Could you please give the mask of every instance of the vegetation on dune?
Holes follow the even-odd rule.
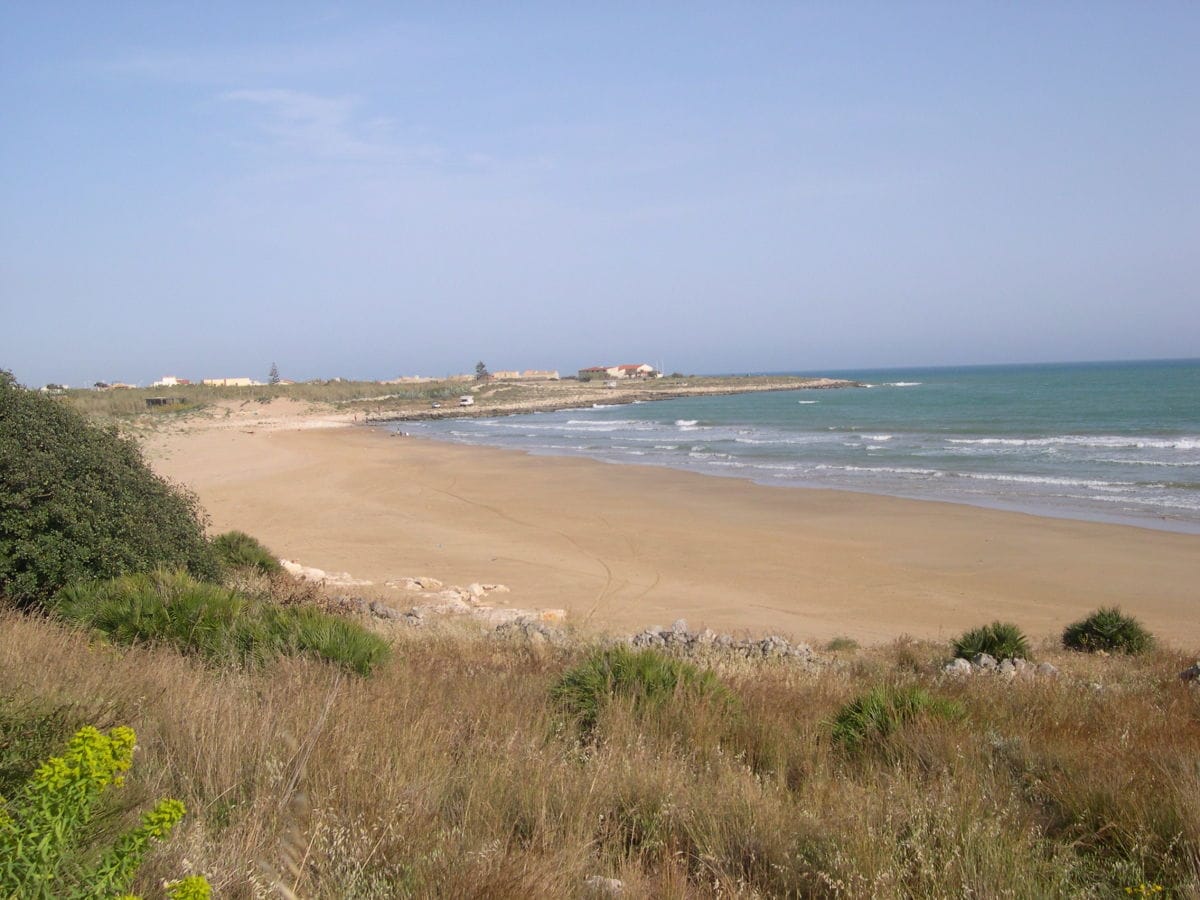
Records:
[[[877,687],[859,696],[839,709],[831,723],[831,731],[834,743],[847,750],[856,751],[867,745],[887,738],[907,724],[922,717],[952,720],[962,718],[966,711],[960,702],[935,697],[922,688],[910,685]]]
[[[204,536],[201,510],[193,496],[159,478],[146,466],[136,445],[111,431],[95,427],[60,402],[19,387],[9,373],[0,371],[0,594],[23,604],[42,602],[67,583],[87,577],[107,578],[161,566],[185,567],[198,577],[219,578],[219,566]]]
[[[142,817],[140,823],[110,840],[106,848],[97,841],[95,831],[102,797],[109,787],[120,787],[131,765],[136,739],[132,729],[117,726],[107,735],[88,725],[75,733],[62,756],[48,758],[8,800],[0,799],[0,895],[32,899],[67,898],[77,900],[126,894],[151,844],[165,839],[184,815],[184,805],[177,800],[164,799]],[[198,900],[209,896],[209,885],[203,877],[193,876],[166,885],[166,895],[174,900]]]
[[[215,536],[212,540],[212,548],[218,559],[227,570],[248,569],[268,576],[283,572],[282,566],[274,554],[255,538],[241,531],[234,530]]]
[[[290,399],[304,403],[325,404],[352,404],[357,408],[374,403],[385,405],[398,402],[421,403],[455,397],[463,392],[463,382],[440,381],[403,384],[383,384],[373,381],[330,380],[288,384],[278,383],[239,387],[195,384],[150,388],[119,389],[104,391],[77,389],[68,390],[55,401],[70,406],[90,418],[101,420],[127,420],[144,416],[155,420],[195,413],[221,402],[234,401],[243,404],[265,404],[277,399]],[[173,401],[171,405],[147,407],[146,400],[151,397],[163,397]]]
[[[999,660],[1014,658],[1030,659],[1032,654],[1026,637],[1016,624],[998,621],[967,631],[953,642],[954,656],[969,659],[978,654],[987,654]]]
[[[595,727],[603,711],[615,697],[629,698],[635,709],[646,710],[673,701],[716,701],[723,704],[732,703],[732,696],[711,671],[702,671],[691,664],[649,649],[634,651],[623,645],[596,651],[578,665],[564,673],[552,689],[551,696],[554,703],[586,731]]]
[[[1066,649],[1088,652],[1100,651],[1133,655],[1146,652],[1154,646],[1154,638],[1136,619],[1121,612],[1118,607],[1098,609],[1085,618],[1068,626],[1063,632],[1062,643]]]
[[[103,582],[82,582],[62,590],[53,601],[54,610],[66,620],[97,629],[118,643],[163,642],[216,663],[257,664],[285,655],[311,654],[365,675],[388,656],[388,644],[352,621],[303,606],[281,607],[214,584],[199,582],[184,573],[160,570],[153,573],[134,574]]]
[[[9,614],[0,619],[0,684],[21,695],[12,715],[42,715],[61,706],[134,724],[143,744],[136,767],[138,796],[177,796],[191,810],[182,833],[147,857],[133,888],[146,891],[183,871],[204,872],[220,896],[268,896],[277,884],[303,897],[441,896],[582,896],[591,875],[620,878],[628,896],[987,897],[1108,897],[1146,883],[1180,898],[1200,893],[1200,693],[1176,677],[1184,658],[1162,650],[1131,657],[1046,652],[1063,671],[1059,678],[945,680],[935,670],[899,673],[890,648],[860,649],[854,661],[811,669],[773,663],[720,663],[719,676],[742,713],[725,717],[684,696],[647,706],[617,694],[604,704],[593,740],[583,741],[549,697],[564,675],[594,656],[589,646],[556,650],[481,637],[467,629],[400,632],[397,657],[369,679],[346,679],[313,659],[285,658],[268,667],[210,667],[161,645],[138,644],[119,653],[53,621]],[[854,699],[892,682],[924,690],[936,700],[961,704],[967,716],[951,725],[924,711],[850,755],[830,738],[830,724]],[[920,659],[936,660],[938,645],[912,644]]]

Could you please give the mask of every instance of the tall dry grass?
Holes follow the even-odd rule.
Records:
[[[736,714],[719,705],[608,703],[589,734],[562,719],[549,699],[553,684],[588,652],[506,643],[466,633],[399,634],[393,660],[368,679],[345,676],[332,667],[292,658],[261,671],[213,671],[163,648],[117,650],[48,621],[6,615],[0,623],[0,703],[59,709],[100,725],[130,724],[140,737],[130,799],[178,795],[191,810],[177,837],[146,865],[146,886],[190,866],[210,876],[221,896],[388,897],[582,897],[590,874],[621,878],[628,896],[998,897],[1109,896],[1144,882],[1163,884],[1176,897],[1200,893],[1200,693],[1177,680],[1183,659],[1161,651],[1139,660],[1056,656],[1064,677],[1009,684],[996,679],[944,680],[933,665],[940,648],[909,644],[859,653],[854,662],[813,672],[781,665],[733,665],[719,673],[739,701]],[[844,754],[831,741],[828,723],[845,703],[880,683],[918,685],[967,709],[962,721],[917,720],[860,753]]]

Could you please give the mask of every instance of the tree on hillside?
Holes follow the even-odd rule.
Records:
[[[269,372],[268,379],[269,384],[274,385],[279,384],[281,379],[278,368],[275,362],[272,362]]]
[[[490,374],[486,365],[483,361],[478,361],[475,367],[475,374],[476,380],[485,380],[489,378]]]
[[[147,466],[137,445],[116,432],[89,424],[80,414],[57,399],[20,387],[11,374],[0,369],[0,597],[24,604],[43,602],[68,583],[83,578],[107,578],[164,567],[185,567],[201,578],[219,578],[220,568],[203,532],[202,512],[195,497],[160,478]]]

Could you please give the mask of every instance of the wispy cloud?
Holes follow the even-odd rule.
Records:
[[[370,123],[360,123],[355,114],[362,104],[358,99],[351,97],[324,96],[285,89],[244,90],[229,91],[221,96],[223,100],[254,105],[264,113],[258,127],[272,142],[287,150],[326,159],[372,159],[393,155],[396,149],[386,141],[364,133],[383,129],[387,125],[377,120]]]

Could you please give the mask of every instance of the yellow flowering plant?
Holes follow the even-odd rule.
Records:
[[[69,743],[66,752],[43,763],[11,799],[0,798],[0,896],[30,898],[92,898],[124,895],[152,842],[165,839],[186,812],[179,800],[164,799],[143,816],[141,824],[121,835],[111,847],[98,855],[82,853],[80,844],[104,791],[110,786],[120,786],[132,762],[136,739],[132,728],[114,727],[107,735],[90,725],[79,730]],[[168,897],[184,900],[201,900],[208,897],[209,886],[203,878],[191,877],[168,885]]]

